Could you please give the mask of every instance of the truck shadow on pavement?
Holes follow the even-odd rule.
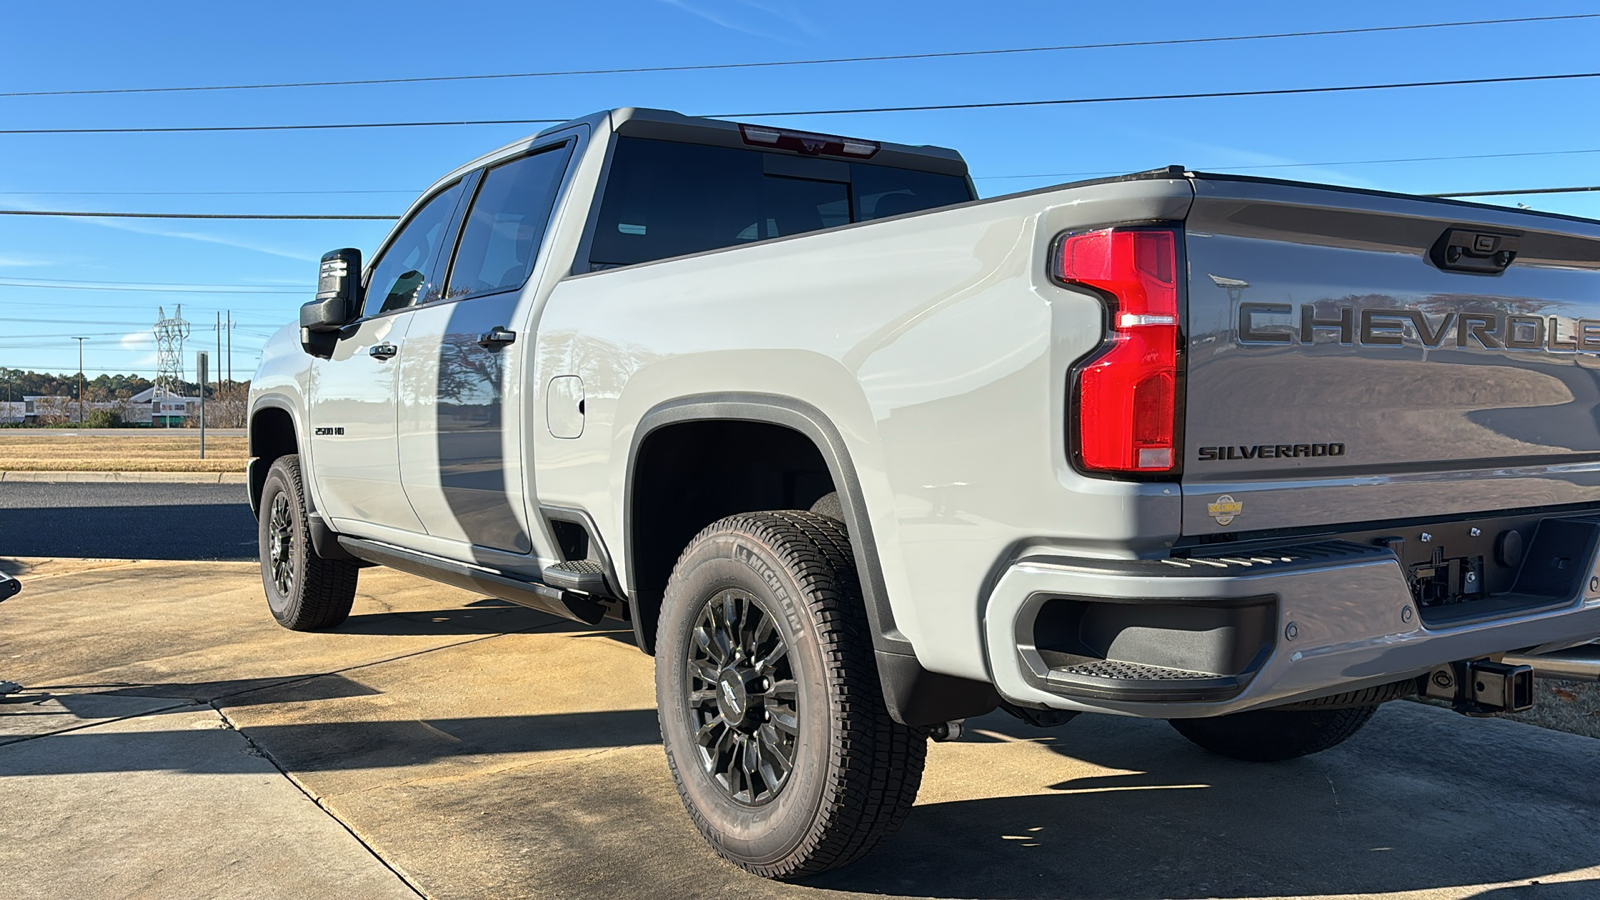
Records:
[[[1299,897],[1415,891],[1535,880],[1600,864],[1600,835],[1589,825],[1600,808],[1600,787],[1590,773],[1600,761],[1600,742],[1522,728],[1512,760],[1497,735],[1464,732],[1451,713],[1400,703],[1382,711],[1367,730],[1344,746],[1315,757],[1267,766],[1224,759],[1194,748],[1161,723],[1088,716],[1048,733],[987,719],[978,740],[1033,739],[1059,755],[1112,770],[1052,783],[1044,793],[937,803],[916,807],[901,833],[861,865],[822,876],[810,884],[835,890],[934,897],[1023,898]],[[1507,887],[1472,896],[1510,900],[1576,900],[1600,896],[1600,883],[1584,881]]]
[[[1344,746],[1316,757],[1275,765],[1248,764],[1212,756],[1188,744],[1160,722],[1085,716],[1060,729],[1036,730],[998,714],[973,721],[970,743],[933,756],[923,792],[967,797],[919,804],[900,833],[853,866],[789,887],[751,883],[750,896],[786,896],[822,891],[937,898],[1154,900],[1167,897],[1288,897],[1453,889],[1449,895],[1504,900],[1575,900],[1597,896],[1597,882],[1526,883],[1600,864],[1600,838],[1592,824],[1600,803],[1600,743],[1504,722],[1474,723],[1475,732],[1444,711],[1403,703],[1382,710],[1367,730]],[[465,776],[497,756],[548,751],[576,773],[574,782],[517,781],[527,803],[587,810],[610,841],[669,850],[646,855],[655,865],[708,866],[713,881],[731,888],[747,876],[713,859],[679,815],[664,766],[639,767],[611,756],[580,762],[573,752],[659,743],[655,710],[635,709],[530,715],[327,721],[314,701],[359,699],[374,692],[339,675],[127,687],[111,694],[209,699],[237,721],[242,735],[290,772],[308,774],[423,767],[443,763]],[[250,770],[244,755],[174,758],[161,748],[184,741],[183,732],[169,729],[111,735],[90,730],[57,735],[55,751],[6,760],[10,776],[127,771],[129,761],[209,775]],[[253,725],[245,708],[281,704],[276,720]],[[491,777],[462,787],[468,797],[511,787]]]

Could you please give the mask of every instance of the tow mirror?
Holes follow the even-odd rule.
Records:
[[[361,275],[362,264],[360,250],[353,248],[346,248],[327,253],[321,258],[316,299],[302,306],[300,311],[301,343],[306,352],[323,357],[329,356],[342,328],[359,317],[362,304]]]

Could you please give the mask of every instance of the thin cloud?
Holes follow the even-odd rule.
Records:
[[[702,8],[681,0],[659,0],[657,1],[676,8],[726,29],[749,35],[792,44],[801,43],[792,38],[746,24],[717,11]],[[791,25],[796,25],[794,20],[758,5],[741,1],[742,5],[773,15]]]
[[[16,256],[0,255],[0,268],[27,267],[42,267],[56,265],[57,261],[45,258]]]
[[[226,246],[304,262],[316,261],[320,256],[294,252],[277,247],[228,237],[193,231],[173,231],[135,221],[84,217],[75,220],[96,226],[145,235],[181,239]],[[15,201],[12,205],[19,209],[41,209],[35,204],[31,204],[26,201]]]
[[[825,37],[825,33],[813,23],[793,8],[785,4],[772,2],[772,0],[738,0],[744,5],[761,11],[781,19],[814,38],[820,38]]]

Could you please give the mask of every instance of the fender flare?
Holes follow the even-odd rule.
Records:
[[[887,593],[862,487],[839,429],[819,408],[789,397],[750,393],[718,393],[691,396],[661,403],[642,416],[631,441],[625,477],[626,490],[622,528],[630,582],[635,576],[632,535],[635,468],[644,439],[663,427],[692,421],[733,420],[772,424],[798,432],[811,441],[822,456],[840,500],[858,570],[884,699],[891,717],[904,724],[921,728],[990,712],[1000,700],[991,684],[929,672],[920,665],[910,641],[897,629]],[[637,590],[629,583],[626,593],[639,647],[650,648],[643,633]]]
[[[247,419],[247,450],[254,442],[254,422],[258,413],[268,408],[281,410],[289,416],[293,427],[297,452],[308,468],[311,462],[306,450],[304,425],[298,411],[293,403],[286,398],[274,395],[266,395],[255,400],[250,406]],[[253,515],[259,515],[260,490],[266,476],[266,469],[255,456],[251,456],[247,465],[247,491],[249,504]],[[315,501],[315,487],[312,479],[307,478],[307,498],[313,508],[317,505]]]
[[[910,642],[897,629],[889,602],[860,482],[840,433],[827,416],[814,406],[788,397],[749,393],[721,393],[690,396],[658,404],[642,416],[631,441],[626,473],[627,501],[624,509],[622,533],[626,549],[630,583],[637,573],[632,544],[634,482],[640,449],[648,436],[666,426],[696,421],[732,420],[764,423],[788,428],[808,438],[821,454],[840,499],[858,569],[875,650],[902,655],[914,655]],[[627,587],[630,606],[636,605],[637,591],[631,582]]]

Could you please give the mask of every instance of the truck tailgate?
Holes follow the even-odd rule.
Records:
[[[1183,532],[1200,535],[1399,520],[1600,501],[1600,223],[1451,202],[1265,181],[1199,176],[1184,239],[1188,271]],[[1507,249],[1516,257],[1499,272]]]

